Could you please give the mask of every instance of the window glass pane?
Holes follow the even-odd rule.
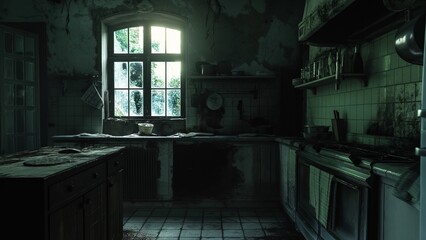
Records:
[[[128,116],[128,91],[126,90],[115,90],[114,93],[114,115],[117,116]]]
[[[26,61],[25,64],[25,80],[28,81],[34,81],[35,74],[34,69],[34,62]]]
[[[24,136],[18,136],[20,135],[16,136],[16,149],[17,151],[21,151],[26,150],[26,137]]]
[[[181,62],[167,62],[167,87],[170,88],[180,88],[181,84]]]
[[[130,48],[130,53],[143,53],[143,47],[144,41],[143,43],[144,38],[143,31],[143,27],[132,27],[134,28],[129,28],[129,32]]]
[[[16,80],[23,80],[24,78],[24,64],[22,60],[18,60],[16,61],[15,62],[15,67],[16,65],[15,71],[16,75],[14,76],[16,76]]]
[[[8,135],[10,136],[6,136],[5,149],[6,149],[5,151],[6,155],[8,153],[12,153],[16,152],[15,145],[15,139],[14,135]]]
[[[5,128],[6,134],[13,134],[15,130],[14,112],[13,110],[7,110],[6,109],[4,118],[5,120]]]
[[[15,38],[15,54],[19,54],[20,55],[24,54],[24,37],[21,35],[16,35]]]
[[[35,137],[33,136],[27,136],[26,147],[27,149],[32,150],[36,149],[35,144]]]
[[[114,87],[117,88],[127,88],[128,86],[128,63],[126,62],[114,62]]]
[[[34,87],[32,86],[26,86],[26,106],[34,106],[35,104]]]
[[[4,39],[5,43],[3,44],[5,44],[4,48],[6,53],[13,53],[13,34],[9,33],[4,33]]]
[[[152,62],[151,65],[151,87],[154,88],[164,88],[165,86],[165,62]]]
[[[12,73],[14,73],[13,68],[13,60],[9,58],[4,58],[4,78],[7,79],[13,79],[14,74]]]
[[[181,94],[180,90],[167,90],[167,116],[180,116],[181,110]]]
[[[24,105],[25,97],[25,89],[23,85],[15,85],[15,105],[19,106],[23,106]]]
[[[128,30],[126,27],[125,29],[121,29],[116,31],[114,31],[114,53],[128,53]]]
[[[131,62],[129,63],[130,69],[130,87],[143,87],[143,62]]]
[[[15,96],[14,85],[12,84],[5,84],[4,93],[4,98],[6,106],[13,106],[14,104],[14,94]]]
[[[152,53],[165,53],[165,28],[163,27],[151,27],[151,38],[152,40],[151,45],[151,49]]]
[[[177,54],[181,52],[181,38],[180,31],[168,28],[166,31],[166,35],[167,37],[166,41],[167,45],[167,53],[173,53]]]
[[[29,57],[31,57],[35,56],[35,42],[34,38],[30,37],[26,37],[25,40],[25,55]]]
[[[130,116],[143,116],[143,91],[137,90],[134,90],[130,91]]]
[[[27,135],[29,133],[34,133],[35,131],[34,127],[35,123],[35,120],[34,115],[35,115],[34,111],[26,111],[26,131]]]
[[[152,90],[151,93],[151,115],[154,116],[165,116],[165,91],[163,90]]]
[[[15,132],[18,133],[24,133],[25,129],[25,111],[23,110],[16,110],[15,113]]]

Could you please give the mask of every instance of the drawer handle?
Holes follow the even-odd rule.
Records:
[[[72,192],[74,190],[75,186],[76,185],[72,184],[67,186],[67,190],[68,192]]]
[[[422,148],[416,147],[415,150],[415,155],[418,156],[426,156],[426,148]]]
[[[425,118],[426,116],[426,110],[424,109],[418,109],[417,114],[417,116],[421,118]]]
[[[99,176],[99,172],[98,174],[97,172],[93,174],[93,178],[97,178]]]

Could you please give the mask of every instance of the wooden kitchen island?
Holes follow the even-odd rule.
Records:
[[[71,151],[60,151],[66,148],[60,147],[47,147],[34,151],[21,153],[1,159],[0,164],[0,187],[2,191],[0,210],[3,218],[2,230],[0,234],[0,239],[29,239],[52,240],[64,239],[77,240],[110,240],[122,238],[122,169],[121,164],[123,156],[123,147],[99,147],[85,148],[75,152]]]

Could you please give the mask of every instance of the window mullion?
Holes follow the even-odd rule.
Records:
[[[143,80],[144,92],[144,108],[145,116],[151,116],[151,63],[151,36],[150,25],[147,25],[144,29],[144,37],[145,35],[144,44],[144,51],[146,55],[145,61],[144,62],[145,68]]]

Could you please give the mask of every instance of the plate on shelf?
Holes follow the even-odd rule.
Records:
[[[223,105],[223,99],[221,95],[217,93],[213,93],[209,95],[206,100],[206,105],[208,109],[212,110],[216,110],[220,109]]]

